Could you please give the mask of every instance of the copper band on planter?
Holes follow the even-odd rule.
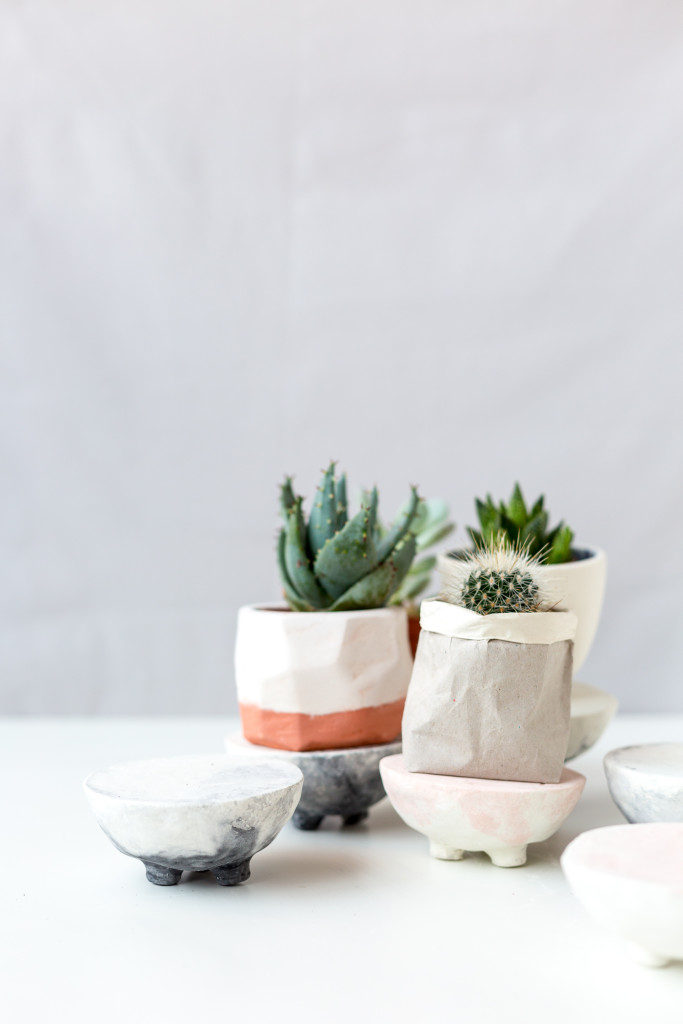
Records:
[[[247,704],[239,704],[244,737],[252,743],[264,746],[299,751],[333,749],[384,744],[394,741],[400,733],[404,698],[390,703],[348,711],[318,715],[274,711]]]

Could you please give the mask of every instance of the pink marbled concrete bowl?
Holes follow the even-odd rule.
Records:
[[[640,962],[653,967],[663,966],[673,960],[683,960],[683,824],[676,821],[602,827],[583,833],[568,845],[561,858],[562,868],[576,896],[595,921],[616,933],[629,944],[633,956]]]
[[[558,784],[548,784],[484,780],[409,772],[405,767],[402,754],[385,757],[380,763],[380,771],[387,794],[396,811],[407,824],[430,839],[430,854],[438,859],[459,860],[465,852],[485,852],[494,864],[501,867],[522,866],[526,861],[528,844],[545,840],[556,832],[577,804],[585,783],[584,776],[565,767]]]

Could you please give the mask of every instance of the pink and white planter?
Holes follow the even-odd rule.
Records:
[[[465,852],[485,852],[498,867],[516,867],[526,863],[528,844],[545,840],[555,833],[576,806],[585,784],[585,777],[565,767],[558,784],[547,784],[499,781],[408,772],[402,754],[384,758],[380,763],[380,771],[387,794],[396,811],[407,825],[429,838],[431,856],[444,860],[461,860]]]
[[[412,668],[405,609],[397,607],[341,612],[294,612],[283,606],[246,606],[239,611],[235,661],[237,691],[244,736],[253,744],[295,751],[334,749],[384,744],[394,741],[400,733],[402,713]]]

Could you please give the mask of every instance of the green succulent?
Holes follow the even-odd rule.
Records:
[[[416,549],[418,554],[442,540],[454,530],[455,524],[449,521],[449,510],[446,502],[440,499],[421,499],[411,529],[416,538]],[[413,604],[415,600],[428,586],[437,561],[435,556],[427,556],[414,561],[402,583],[390,599],[391,604]]]
[[[335,611],[370,609],[384,606],[401,585],[411,566],[417,547],[412,528],[420,502],[416,488],[411,488],[411,497],[388,530],[382,531],[378,524],[378,493],[376,488],[366,494],[359,512],[352,518],[348,517],[345,474],[335,479],[335,462],[323,474],[307,523],[303,509],[303,498],[294,494],[291,477],[287,477],[281,488],[280,506],[284,522],[278,541],[278,563],[285,596],[291,608],[298,611]]]
[[[508,503],[501,501],[497,506],[488,494],[484,502],[477,498],[475,502],[480,526],[479,530],[469,527],[467,531],[473,544],[476,549],[492,545],[497,539],[503,538],[515,547],[527,551],[529,555],[538,559],[540,564],[553,564],[571,561],[573,556],[571,547],[574,535],[571,529],[562,521],[552,529],[548,530],[549,515],[544,506],[544,495],[540,496],[531,508],[527,508],[520,486],[517,482]]]
[[[500,613],[524,613],[551,610],[538,570],[539,560],[528,556],[526,551],[517,549],[500,536],[489,546],[482,547],[470,553],[458,563],[454,575],[444,582],[443,599],[462,606],[481,615]]]
[[[502,572],[488,569],[476,569],[471,572],[463,585],[461,597],[463,606],[482,615],[507,612],[529,612],[537,610],[539,590],[530,573],[517,570]]]

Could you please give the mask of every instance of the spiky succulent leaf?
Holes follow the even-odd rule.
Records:
[[[535,517],[527,522],[519,532],[518,538],[520,546],[527,547],[531,554],[535,555],[539,553],[545,542],[545,533],[547,525],[547,513],[541,512]]]
[[[316,492],[308,523],[308,543],[312,558],[315,558],[318,552],[335,533],[337,529],[337,512],[335,474],[335,462],[331,462],[329,467],[324,473]]]
[[[317,554],[314,565],[315,574],[324,590],[335,602],[346,591],[377,566],[379,561],[375,544],[374,533],[377,510],[378,497],[376,489],[372,492],[369,505],[363,508],[334,536],[327,541],[325,545]]]
[[[525,548],[530,555],[538,557],[542,563],[571,561],[572,555],[571,544],[573,537],[568,541],[563,522],[552,531],[548,532],[548,513],[544,507],[544,495],[540,496],[528,511],[519,483],[515,484],[509,503],[501,502],[497,507],[489,494],[484,502],[475,498],[476,508],[480,529],[466,528],[473,545],[477,549],[485,545],[493,545],[498,537],[506,538],[512,545]],[[558,539],[562,529],[562,540]]]
[[[289,577],[285,561],[286,531],[284,527],[279,534],[277,552],[278,564],[284,595],[291,608],[296,611],[308,611],[312,610],[312,606],[303,600],[296,591]]]
[[[548,564],[552,564],[565,563],[571,559],[571,547],[574,536],[573,531],[567,526],[562,523],[553,540],[552,545],[546,559]]]
[[[420,500],[416,488],[412,486],[410,499],[399,512],[393,524],[382,538],[377,547],[377,559],[379,563],[383,562],[395,548],[411,527],[419,506]]]
[[[342,474],[339,479],[336,486],[337,530],[341,530],[346,524],[348,520],[347,483],[346,474]]]
[[[280,509],[285,523],[287,523],[289,510],[294,506],[295,500],[295,495],[292,486],[292,477],[286,477],[280,488]]]
[[[330,611],[358,610],[381,607],[387,603],[391,595],[394,581],[396,576],[396,570],[392,563],[388,560],[375,568],[372,572],[362,578],[340,596],[331,607]]]
[[[326,608],[330,603],[330,598],[320,586],[313,571],[306,548],[305,537],[306,532],[302,509],[302,498],[297,496],[294,506],[289,512],[285,538],[284,560],[289,580],[297,594],[314,608]]]
[[[402,584],[408,573],[416,553],[416,539],[412,533],[408,533],[393,550],[388,560],[393,563],[396,573],[391,589],[391,593],[395,592]]]
[[[481,534],[495,534],[500,528],[500,514],[498,510],[495,506],[490,495],[487,495],[487,499],[483,503],[479,498],[475,499],[477,513],[481,527]]]
[[[522,528],[528,520],[528,515],[525,501],[519,484],[515,483],[512,495],[507,506],[507,515],[515,524],[518,528]]]
[[[436,523],[432,526],[427,528],[417,535],[417,550],[421,551],[432,546],[440,541],[450,534],[455,527],[454,523],[447,522],[443,523]]]
[[[414,537],[408,535],[394,550],[389,558],[379,565],[370,573],[362,578],[347,590],[335,601],[329,610],[336,611],[381,607],[387,604],[393,593],[400,585],[407,573],[415,553]]]
[[[544,495],[541,495],[537,500],[531,510],[529,514],[529,518],[533,519],[538,515],[544,510]]]
[[[428,587],[432,577],[431,572],[421,573],[414,573],[411,571],[407,575],[401,586],[395,591],[390,600],[391,605],[399,605],[408,602],[414,602],[417,597]]]

